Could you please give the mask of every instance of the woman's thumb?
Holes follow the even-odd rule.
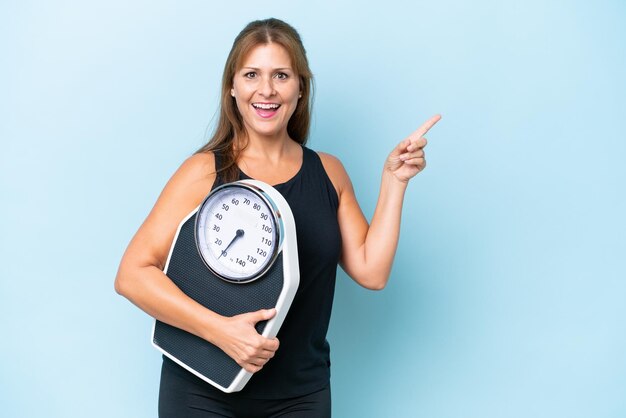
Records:
[[[275,307],[270,309],[262,309],[257,311],[252,314],[254,314],[252,320],[253,318],[254,323],[256,323],[261,321],[270,319],[275,316],[276,312],[276,311]]]

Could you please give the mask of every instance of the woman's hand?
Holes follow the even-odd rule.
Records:
[[[389,155],[384,167],[386,171],[390,173],[398,180],[405,183],[424,169],[426,165],[424,148],[428,142],[424,136],[429,130],[433,126],[441,119],[441,115],[435,115],[417,129],[414,133],[398,144],[396,148]]]
[[[259,371],[274,355],[279,346],[279,342],[277,338],[268,339],[260,335],[254,327],[258,322],[271,319],[276,313],[275,309],[265,309],[254,312],[224,318],[225,322],[221,328],[220,336],[214,339],[214,343],[248,372],[255,373]]]

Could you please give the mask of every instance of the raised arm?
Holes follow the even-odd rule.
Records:
[[[383,289],[388,280],[396,250],[399,237],[403,199],[409,180],[425,168],[424,148],[427,142],[424,136],[432,126],[441,119],[441,115],[435,115],[408,137],[397,145],[389,155],[384,165],[379,196],[374,214],[369,226],[359,206],[350,180],[344,168],[336,158],[322,154],[322,161],[339,195],[338,219],[342,238],[342,248],[341,265],[348,275],[363,287],[376,290]]]
[[[115,288],[118,293],[124,296],[154,318],[194,334],[216,345],[248,371],[257,372],[271,358],[278,347],[278,340],[265,338],[259,335],[253,327],[257,322],[271,318],[274,314],[274,310],[265,310],[226,318],[211,311],[184,294],[163,272],[167,257],[178,226],[184,217],[199,205],[210,190],[215,179],[215,166],[213,154],[196,154],[183,163],[167,184],[152,210],[131,241],[121,261],[115,281]]]

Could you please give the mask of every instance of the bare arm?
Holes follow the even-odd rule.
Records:
[[[360,285],[369,289],[382,289],[386,285],[391,269],[399,237],[402,207],[408,181],[425,167],[425,158],[423,149],[426,145],[426,140],[423,136],[441,117],[436,115],[398,145],[387,158],[383,171],[379,196],[371,224],[369,226],[357,202],[351,182],[341,163],[333,157],[321,153],[324,165],[339,194],[338,218],[342,239],[341,266]]]
[[[271,358],[278,347],[278,340],[265,338],[259,335],[254,328],[256,322],[271,318],[274,314],[273,310],[265,310],[228,318],[211,311],[187,296],[162,272],[178,225],[183,218],[200,204],[203,198],[208,194],[215,179],[213,154],[198,154],[189,158],[172,177],[164,189],[152,210],[131,241],[121,261],[115,281],[115,289],[148,314],[161,321],[182,329],[200,337],[219,347],[248,371],[256,372]]]

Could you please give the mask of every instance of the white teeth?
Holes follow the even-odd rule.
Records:
[[[281,106],[278,104],[273,104],[257,103],[253,103],[252,106],[259,109],[269,110],[272,109],[276,109]]]

